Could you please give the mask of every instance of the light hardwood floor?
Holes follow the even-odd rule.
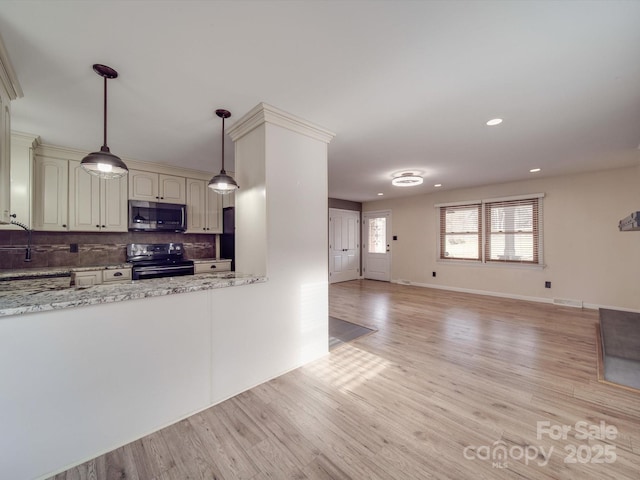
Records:
[[[598,312],[369,281],[354,281],[330,285],[330,315],[374,328],[379,331],[336,349],[324,358],[250,390],[194,416],[59,475],[55,479],[287,479],[616,479],[640,479],[640,394],[597,382],[595,331]],[[605,424],[618,430],[613,439],[580,439],[575,427]],[[538,422],[548,421],[550,426],[571,426],[566,439],[537,438]],[[499,451],[500,446],[507,449],[507,457],[498,465],[483,457]],[[518,458],[522,451],[532,458]]]

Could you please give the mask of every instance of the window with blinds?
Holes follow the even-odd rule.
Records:
[[[439,258],[445,260],[461,260],[497,263],[542,264],[542,239],[541,232],[542,200],[543,194],[533,194],[529,196],[525,196],[483,200],[467,204],[446,204],[438,205],[440,214],[440,227]]]
[[[481,222],[482,220],[480,203],[479,204],[463,205],[440,207],[440,259],[447,259],[474,260],[480,261],[482,252],[481,245]]]
[[[539,198],[494,202],[485,203],[486,229],[485,252],[485,262],[509,262],[539,264]]]

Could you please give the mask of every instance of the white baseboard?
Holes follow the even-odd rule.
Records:
[[[536,297],[498,292],[480,290],[457,287],[431,284],[414,282],[403,279],[394,279],[391,283],[444,290],[465,293],[484,295],[505,298],[551,304],[560,304],[555,302],[553,298]],[[640,313],[640,310],[623,307],[611,306],[589,303],[582,303],[582,308],[597,310],[601,308],[638,313]],[[563,305],[575,308],[581,308],[574,305],[568,304]]]
[[[622,311],[634,313],[640,313],[640,310],[625,307],[611,306],[596,304],[584,303],[583,306],[588,309],[596,309],[596,310],[601,308],[606,309]]]
[[[451,291],[463,293],[477,294],[482,295],[505,298],[543,303],[553,303],[553,299],[539,297],[535,297],[497,292],[449,286],[429,284],[414,282],[403,280],[391,280],[391,283],[396,283],[402,285],[407,285]]]

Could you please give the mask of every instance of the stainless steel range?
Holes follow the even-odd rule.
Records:
[[[131,244],[127,245],[127,261],[133,264],[132,271],[132,279],[134,280],[176,276],[194,275],[194,261],[183,259],[184,249],[182,243],[167,243],[165,244]]]

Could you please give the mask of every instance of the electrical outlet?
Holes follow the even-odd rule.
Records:
[[[545,288],[549,288],[550,290],[551,286],[551,282],[549,281],[545,281]]]
[[[432,277],[436,277],[436,273],[434,270],[432,273]]]

